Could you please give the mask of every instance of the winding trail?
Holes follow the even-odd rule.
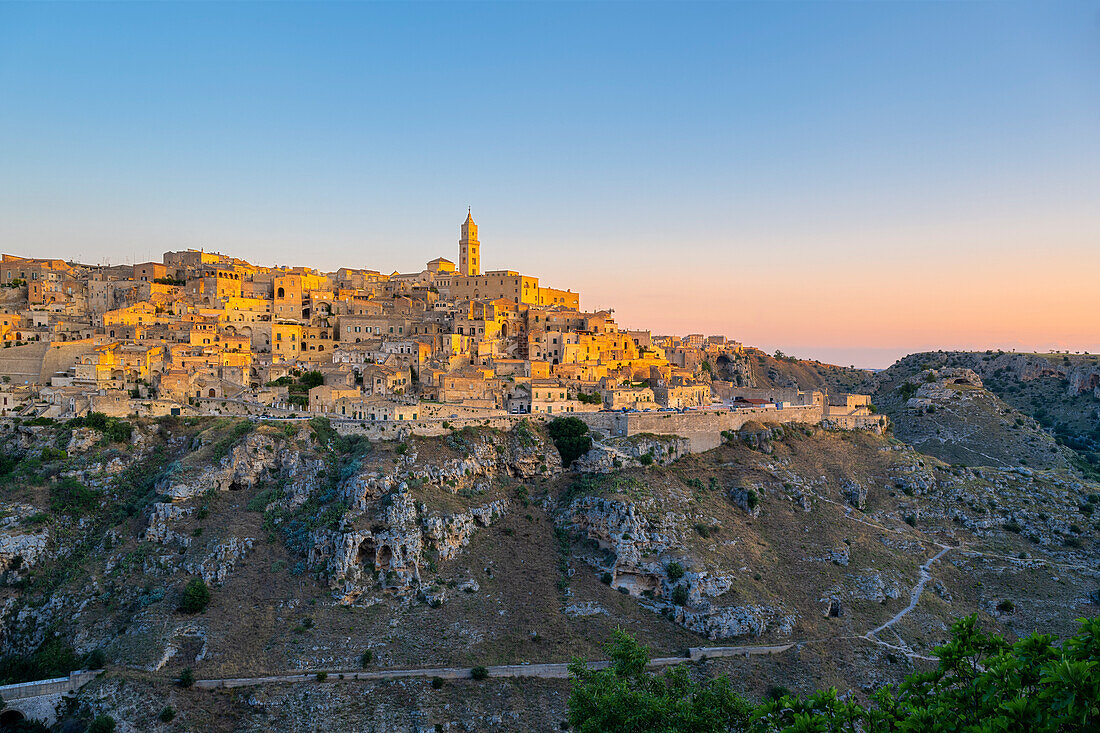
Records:
[[[921,597],[924,587],[931,578],[930,569],[933,563],[953,548],[945,545],[937,545],[943,549],[923,563],[920,567],[920,577],[911,594],[911,599],[909,604],[892,618],[878,627],[868,632],[865,636],[869,639],[876,641],[872,637],[895,624],[915,608]]]

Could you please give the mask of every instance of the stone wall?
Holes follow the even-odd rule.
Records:
[[[39,342],[0,349],[0,375],[9,377],[12,384],[32,383],[46,385],[55,373],[65,372],[76,363],[77,357],[91,352],[94,346],[90,340],[76,342]]]
[[[608,437],[626,437],[640,434],[673,435],[687,438],[690,452],[702,452],[721,445],[723,431],[736,431],[749,421],[771,424],[791,423],[818,424],[822,422],[821,406],[798,406],[779,410],[772,408],[758,408],[731,410],[701,410],[686,412],[615,412],[577,413],[565,416],[582,419],[592,431]],[[410,435],[439,436],[464,427],[487,427],[510,431],[521,419],[535,423],[546,422],[556,416],[536,414],[475,418],[465,418],[375,422],[346,421],[333,418],[331,423],[340,434],[364,435],[373,440],[403,440]],[[846,418],[852,426],[835,425],[835,427],[863,428],[863,424],[856,425],[857,418]]]
[[[722,444],[722,432],[739,430],[746,422],[753,421],[768,424],[795,423],[808,424],[820,424],[822,417],[821,406],[796,406],[779,410],[770,408],[757,408],[730,410],[703,410],[684,413],[626,413],[627,435],[650,433],[666,435],[677,435],[688,438],[691,452],[701,452],[715,448]]]

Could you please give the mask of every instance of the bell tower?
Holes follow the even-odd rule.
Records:
[[[459,243],[459,270],[463,275],[470,276],[480,275],[480,244],[477,237],[477,224],[473,221],[471,211],[468,208],[468,215],[460,230],[461,236]]]

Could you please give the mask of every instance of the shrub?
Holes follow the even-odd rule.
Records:
[[[640,463],[644,466],[648,466],[654,464],[654,457],[651,451],[640,456],[639,459]]]
[[[778,701],[784,697],[791,695],[791,691],[787,687],[780,685],[771,685],[766,692],[766,699]]]
[[[556,418],[547,424],[547,429],[561,456],[563,467],[568,467],[575,460],[589,451],[592,444],[591,437],[588,433],[588,426],[578,418],[574,417]]]
[[[101,714],[94,719],[87,729],[87,733],[113,733],[116,728],[116,723],[113,718],[105,714]]]
[[[998,611],[1005,613],[1010,613],[1014,611],[1015,607],[1014,602],[1008,599],[1004,599],[999,602],[996,607]]]
[[[183,669],[177,681],[178,686],[185,688],[189,688],[193,686],[195,679],[192,669],[190,667]]]
[[[684,567],[678,562],[673,561],[667,567],[667,572],[669,579],[673,582],[680,580],[684,575]]]
[[[102,650],[97,648],[87,654],[84,660],[84,667],[90,670],[101,669],[105,666],[106,662],[105,654]]]
[[[982,633],[975,616],[968,616],[952,624],[950,641],[936,650],[938,668],[913,674],[897,687],[891,685],[869,694],[867,706],[851,697],[841,697],[835,689],[818,691],[805,698],[790,696],[765,701],[756,709],[736,693],[727,677],[695,683],[683,665],[656,675],[645,670],[651,653],[623,631],[616,631],[607,648],[613,662],[608,669],[593,670],[580,660],[569,665],[573,688],[569,700],[569,723],[574,729],[596,731],[645,730],[704,733],[750,730],[760,733],[783,731],[1022,731],[1097,731],[1100,720],[1095,691],[1100,681],[1097,664],[1100,618],[1081,619],[1078,635],[1057,646],[1055,636],[1034,634],[1010,644],[1003,637]]]
[[[71,647],[58,637],[52,637],[43,642],[33,653],[29,655],[10,653],[0,657],[0,684],[23,682],[63,676],[82,667],[82,660]]]
[[[440,677],[437,676],[432,678],[431,683],[432,688],[437,690],[442,688],[444,684],[444,680]]]
[[[362,668],[367,668],[372,664],[373,660],[373,652],[368,649],[361,654],[360,660],[360,664]]]
[[[477,666],[471,669],[471,678],[478,681],[486,679],[489,675],[488,669],[483,666]]]
[[[208,586],[202,578],[193,578],[186,586],[180,603],[179,610],[184,613],[193,614],[203,612],[209,603],[211,594]]]
[[[324,380],[322,373],[318,371],[310,371],[303,374],[298,381],[301,386],[305,388],[306,391],[323,384]]]
[[[167,706],[163,708],[158,717],[161,722],[168,723],[172,721],[176,716],[176,712],[172,706]]]
[[[315,676],[318,682],[325,682],[328,676],[327,672],[323,671],[318,671]]]
[[[56,512],[77,516],[94,509],[98,504],[98,499],[96,494],[74,478],[66,477],[56,482],[50,489],[51,500],[50,507]]]
[[[689,593],[687,587],[684,585],[677,585],[673,590],[671,598],[672,601],[675,605],[682,606],[686,605],[689,599]]]
[[[612,574],[605,571],[601,576],[600,581],[606,585],[610,585],[613,579]]]

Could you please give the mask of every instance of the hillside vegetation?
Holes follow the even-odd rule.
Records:
[[[889,437],[865,433],[750,426],[711,452],[679,457],[659,435],[616,440],[617,464],[589,474],[564,469],[553,440],[539,427],[522,423],[512,431],[466,428],[442,437],[372,442],[339,434],[324,420],[275,424],[224,419],[96,420],[15,424],[2,438],[0,549],[2,641],[9,680],[82,664],[93,653],[104,659],[110,674],[83,689],[78,703],[86,713],[122,709],[140,728],[167,704],[179,712],[176,724],[204,730],[313,730],[294,715],[306,694],[313,719],[342,730],[372,730],[365,721],[386,720],[394,731],[449,723],[479,730],[478,718],[452,707],[457,694],[487,715],[505,705],[520,717],[492,724],[521,731],[531,705],[549,728],[566,719],[564,680],[493,681],[459,692],[428,693],[427,682],[338,682],[337,673],[358,669],[531,663],[603,656],[602,642],[621,627],[664,656],[708,645],[798,643],[790,652],[748,663],[720,658],[706,664],[713,674],[738,668],[741,694],[760,697],[774,684],[805,692],[832,685],[855,690],[902,679],[947,638],[951,621],[968,613],[1012,638],[1040,627],[1067,636],[1076,617],[1096,613],[1096,486],[1065,465],[1033,469],[952,466]],[[335,684],[299,683],[217,694],[173,686],[185,669],[201,679],[323,670]],[[352,684],[372,690],[372,703],[352,702]]]

